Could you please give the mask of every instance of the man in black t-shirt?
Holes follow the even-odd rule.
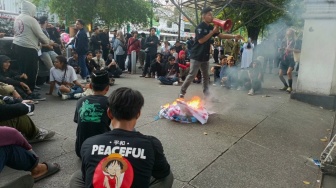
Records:
[[[212,8],[208,7],[202,10],[202,18],[203,22],[198,25],[195,31],[196,35],[195,42],[191,51],[190,60],[191,58],[190,64],[191,62],[190,70],[188,75],[182,86],[180,91],[179,98],[183,98],[186,93],[187,89],[193,80],[200,69],[202,74],[203,92],[205,96],[209,96],[209,87],[208,89],[209,81],[209,62],[211,39],[212,37],[217,36],[222,39],[243,39],[243,37],[239,35],[223,34],[219,33],[219,26],[215,25],[215,27],[209,24],[212,23],[213,17],[212,12]]]
[[[140,115],[142,106],[144,105],[144,99],[141,92],[123,87],[113,91],[108,100],[109,106],[107,113],[110,119],[113,130],[109,132],[89,138],[84,142],[81,149],[82,163],[82,170],[74,173],[71,178],[70,183],[70,188],[85,187],[123,187],[142,188],[151,187],[170,188],[173,183],[173,176],[170,170],[170,166],[166,159],[161,142],[156,138],[152,136],[147,136],[133,130]]]
[[[108,92],[109,88],[109,77],[107,71],[103,70],[104,71],[97,71],[93,73],[91,77],[92,81],[89,87],[93,90],[93,94],[82,98],[77,101],[76,109],[74,117],[74,122],[78,123],[76,134],[76,139],[75,148],[77,156],[81,158],[80,152],[82,144],[87,138],[110,131],[110,120],[107,115],[108,103],[108,98],[104,95]]]

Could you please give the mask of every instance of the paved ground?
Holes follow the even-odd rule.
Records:
[[[137,130],[145,134],[150,134],[156,136],[162,141],[168,161],[170,162],[175,179],[173,187],[178,188],[208,187],[220,188],[224,187],[233,188],[258,187],[281,188],[319,187],[320,170],[311,162],[311,158],[318,158],[327,143],[319,140],[325,136],[329,138],[334,124],[335,112],[326,110],[296,101],[290,99],[288,94],[278,90],[282,85],[275,74],[266,74],[263,93],[253,96],[248,96],[246,91],[229,90],[219,87],[211,87],[212,93],[221,101],[217,103],[209,104],[208,108],[216,112],[216,114],[211,115],[206,125],[197,124],[181,124],[162,119],[155,121],[154,119],[161,105],[172,101],[177,97],[180,87],[159,85],[157,80],[140,78],[136,75],[126,75],[122,78],[116,80],[116,84],[110,90],[123,86],[127,86],[141,91],[145,98],[145,104],[142,115],[137,124]],[[35,114],[32,118],[37,125],[46,129],[53,130],[57,133],[54,139],[43,143],[34,144],[33,148],[43,161],[58,162],[61,166],[61,171],[57,174],[36,184],[35,188],[67,187],[71,174],[80,168],[80,161],[76,156],[74,150],[76,124],[72,121],[76,101],[63,101],[56,97],[48,96],[47,101],[37,105]],[[0,185],[25,173],[6,168],[0,175]],[[193,84],[189,88],[186,98],[190,98],[195,95],[202,96],[201,85]],[[307,186],[303,181],[311,182]],[[48,86],[44,86],[45,92]]]

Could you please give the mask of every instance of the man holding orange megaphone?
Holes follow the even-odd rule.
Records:
[[[184,98],[187,89],[196,75],[199,69],[201,70],[202,76],[203,92],[206,98],[210,96],[209,88],[209,65],[210,49],[212,38],[217,36],[222,39],[235,39],[239,40],[240,39],[244,40],[244,38],[239,35],[223,34],[219,32],[219,27],[221,27],[226,31],[230,30],[232,25],[231,21],[223,21],[213,18],[212,8],[208,7],[201,11],[203,21],[197,27],[195,31],[196,36],[194,44],[191,50],[190,61],[190,70],[188,75],[182,86],[180,91],[179,98]],[[214,23],[214,26],[209,24]]]

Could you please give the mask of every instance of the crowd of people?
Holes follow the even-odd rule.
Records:
[[[202,22],[197,26],[195,38],[190,37],[184,46],[178,40],[172,47],[167,40],[161,43],[155,32],[156,28],[150,28],[148,37],[142,32],[139,36],[137,31],[124,35],[122,31],[115,30],[111,42],[109,38],[109,30],[105,27],[102,32],[97,27],[89,40],[86,33],[84,20],[77,19],[75,25],[78,32],[68,44],[72,46],[72,54],[68,60],[61,53],[64,44],[60,41],[60,35],[49,25],[46,17],[42,17],[37,21],[34,17],[37,8],[30,2],[22,1],[22,12],[15,21],[14,26],[15,34],[13,48],[20,66],[20,70],[11,70],[11,58],[0,54],[0,157],[5,160],[0,161],[0,173],[5,165],[18,170],[30,171],[31,175],[25,176],[5,186],[10,187],[32,187],[33,183],[56,173],[61,169],[59,164],[46,162],[40,163],[37,155],[30,144],[51,139],[56,133],[37,127],[30,117],[34,112],[35,104],[44,99],[39,93],[36,84],[39,57],[49,69],[49,91],[45,94],[51,96],[54,92],[63,99],[78,99],[73,121],[77,123],[75,151],[82,162],[82,168],[72,175],[69,186],[74,188],[85,187],[171,187],[174,179],[168,162],[164,154],[162,144],[157,138],[141,134],[134,129],[144,103],[144,98],[140,92],[126,87],[116,89],[107,98],[106,94],[113,82],[123,74],[132,72],[131,55],[134,50],[142,71],[141,78],[157,78],[164,85],[181,85],[179,99],[184,97],[191,82],[201,83],[205,98],[210,95],[209,85],[210,79],[209,71],[213,73],[215,86],[222,86],[229,89],[247,90],[249,96],[261,89],[264,75],[265,59],[270,60],[270,56],[261,56],[262,50],[257,53],[260,57],[254,58],[254,44],[250,39],[244,44],[241,51],[239,41],[244,39],[241,35],[223,34],[219,32],[219,27],[211,25],[213,17],[211,8],[203,8],[202,13]],[[293,54],[300,52],[300,48],[295,39],[294,30],[288,29],[284,43],[278,48],[281,53],[279,76],[284,85],[283,90],[292,91],[292,73],[295,63]],[[216,63],[210,68],[209,61],[211,53]],[[239,56],[241,60],[241,68],[236,67]],[[223,48],[217,39],[225,39]],[[288,76],[288,85],[283,76],[285,71]]]

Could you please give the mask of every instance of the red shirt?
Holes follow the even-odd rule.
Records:
[[[134,37],[130,37],[132,38],[129,38],[128,43],[128,47],[127,54],[131,54],[131,53],[133,50],[137,52],[138,54],[139,50],[140,52],[141,46],[140,40],[134,38]]]

